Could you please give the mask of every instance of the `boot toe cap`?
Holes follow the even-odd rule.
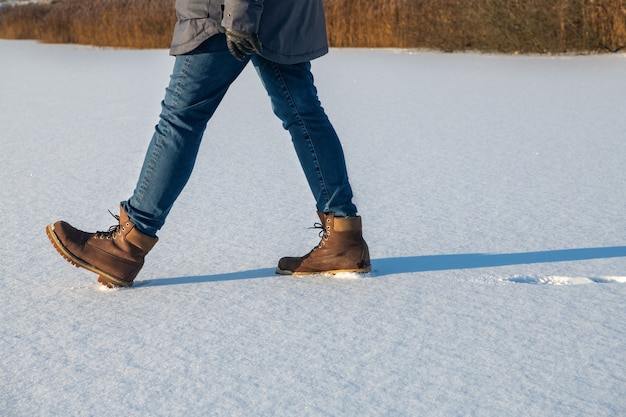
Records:
[[[66,246],[79,245],[84,245],[91,235],[91,234],[81,231],[75,228],[66,222],[64,221],[58,221],[52,224],[52,228],[59,241]]]
[[[302,258],[296,257],[285,257],[280,259],[278,263],[277,272],[281,274],[290,274],[298,270],[298,269],[302,263]]]

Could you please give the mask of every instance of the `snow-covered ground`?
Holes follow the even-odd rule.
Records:
[[[193,177],[177,203],[133,289],[107,290],[97,284],[94,274],[70,267],[53,249],[44,234],[45,225],[60,218],[86,230],[104,230],[114,221],[107,212],[131,194],[158,112],[173,60],[165,50],[130,51],[0,40],[0,142],[2,238],[0,272],[0,415],[12,416],[625,416],[626,410],[626,55],[572,57],[506,56],[374,50],[336,50],[313,63],[320,96],[343,141],[353,185],[373,259],[374,273],[364,276],[286,278],[272,273],[279,256],[303,254],[317,243],[317,232],[306,229],[316,221],[315,208],[287,134],[283,131],[251,66],[245,70],[210,123]]]
[[[1,8],[8,5],[21,5],[35,3],[42,3],[46,4],[51,3],[55,0],[0,0],[0,8]]]

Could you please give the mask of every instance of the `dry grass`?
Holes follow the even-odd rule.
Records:
[[[470,50],[533,53],[616,51],[626,47],[626,0],[341,0],[325,0],[330,44],[339,47],[380,47],[425,48],[449,51]],[[46,42],[74,43],[135,48],[163,48],[169,46],[174,20],[174,0],[99,0],[95,2],[80,0],[60,0],[53,4],[29,5],[0,8],[0,37],[12,39],[36,39]]]
[[[48,4],[30,4],[0,9],[0,37],[11,39],[34,39],[51,43],[72,43],[131,48],[161,48],[169,46],[175,18],[174,13],[174,0],[99,0],[95,2],[80,0],[63,0]]]
[[[616,51],[626,47],[626,0],[378,0],[325,0],[331,43],[335,46],[357,47],[362,46],[376,47],[427,48],[449,51],[474,50],[508,52],[558,53],[565,52]]]

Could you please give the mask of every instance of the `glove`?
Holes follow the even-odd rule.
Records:
[[[226,36],[227,46],[232,55],[239,61],[243,61],[246,55],[250,55],[254,53],[262,53],[262,47],[259,41],[257,34],[230,29],[226,29]]]

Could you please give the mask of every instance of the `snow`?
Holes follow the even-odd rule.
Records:
[[[273,274],[278,257],[303,254],[317,243],[315,207],[287,135],[273,115],[267,98],[251,66],[236,81],[208,128],[192,178],[172,212],[133,289],[104,289],[88,271],[71,267],[52,248],[43,232],[46,224],[61,218],[84,230],[104,230],[115,221],[107,214],[132,192],[173,62],[165,50],[131,51],[1,40],[0,91],[2,254],[0,269],[0,414],[7,416],[617,416],[626,415],[626,251],[624,219],[626,172],[626,56],[511,56],[410,51],[337,49],[313,64],[320,97],[342,140],[375,271],[367,275],[286,277]]]
[[[28,4],[39,3],[48,4],[53,2],[56,0],[0,0],[0,9],[5,6],[22,5]]]

